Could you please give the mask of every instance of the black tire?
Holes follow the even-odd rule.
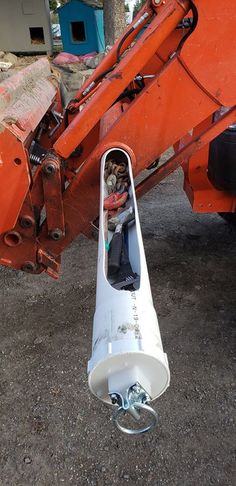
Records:
[[[230,224],[234,226],[236,226],[236,213],[227,213],[221,212],[223,213],[218,213],[220,217],[221,217]]]

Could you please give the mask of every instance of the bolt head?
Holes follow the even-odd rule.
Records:
[[[50,162],[46,163],[43,167],[43,173],[44,171],[45,175],[50,176],[54,174],[55,174],[55,173],[57,169],[57,165],[53,162]]]
[[[150,401],[150,397],[147,393],[144,395],[143,402],[146,403],[150,403],[151,399]]]
[[[54,241],[58,241],[62,238],[63,234],[62,230],[58,228],[54,228],[56,229],[51,230],[49,234],[50,238],[54,240]]]
[[[140,393],[141,389],[139,384],[135,384],[132,388],[135,393]]]
[[[117,404],[117,398],[116,394],[113,394],[110,396],[111,400],[111,401],[113,405]]]
[[[27,229],[32,228],[35,223],[34,219],[30,216],[23,216],[20,220],[20,224],[22,228]]]
[[[24,263],[21,268],[22,270],[23,271],[27,273],[35,273],[37,269],[37,268],[36,264],[30,261],[28,261]]]

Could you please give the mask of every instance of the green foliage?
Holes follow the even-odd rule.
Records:
[[[146,1],[147,0],[136,0],[136,2],[134,6],[133,17],[134,18],[137,14],[143,5]]]
[[[128,4],[125,4],[125,10],[126,12],[130,12],[130,9]]]
[[[50,11],[55,11],[57,9],[58,5],[58,4],[57,0],[49,0]]]

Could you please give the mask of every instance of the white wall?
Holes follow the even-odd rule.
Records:
[[[52,41],[48,1],[49,0],[0,0],[0,50],[14,52],[52,52]],[[32,45],[29,28],[43,27],[45,44],[33,44]]]

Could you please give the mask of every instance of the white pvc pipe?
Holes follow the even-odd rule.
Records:
[[[157,317],[153,303],[140,225],[133,178],[131,161],[129,155],[123,150],[118,148],[107,151],[102,158],[101,163],[100,219],[99,228],[96,310],[94,317],[92,355],[88,364],[89,386],[93,394],[104,402],[111,404],[109,393],[121,393],[138,381],[153,400],[160,396],[169,385],[170,375],[167,357],[163,350]],[[104,199],[106,192],[104,177],[105,162],[109,158],[127,160],[131,182],[129,203],[135,208],[135,223],[128,228],[128,242],[130,261],[134,272],[140,275],[140,284],[138,289],[134,291],[117,290],[112,287],[106,275],[107,245],[104,232]],[[109,232],[109,241],[114,233]]]

